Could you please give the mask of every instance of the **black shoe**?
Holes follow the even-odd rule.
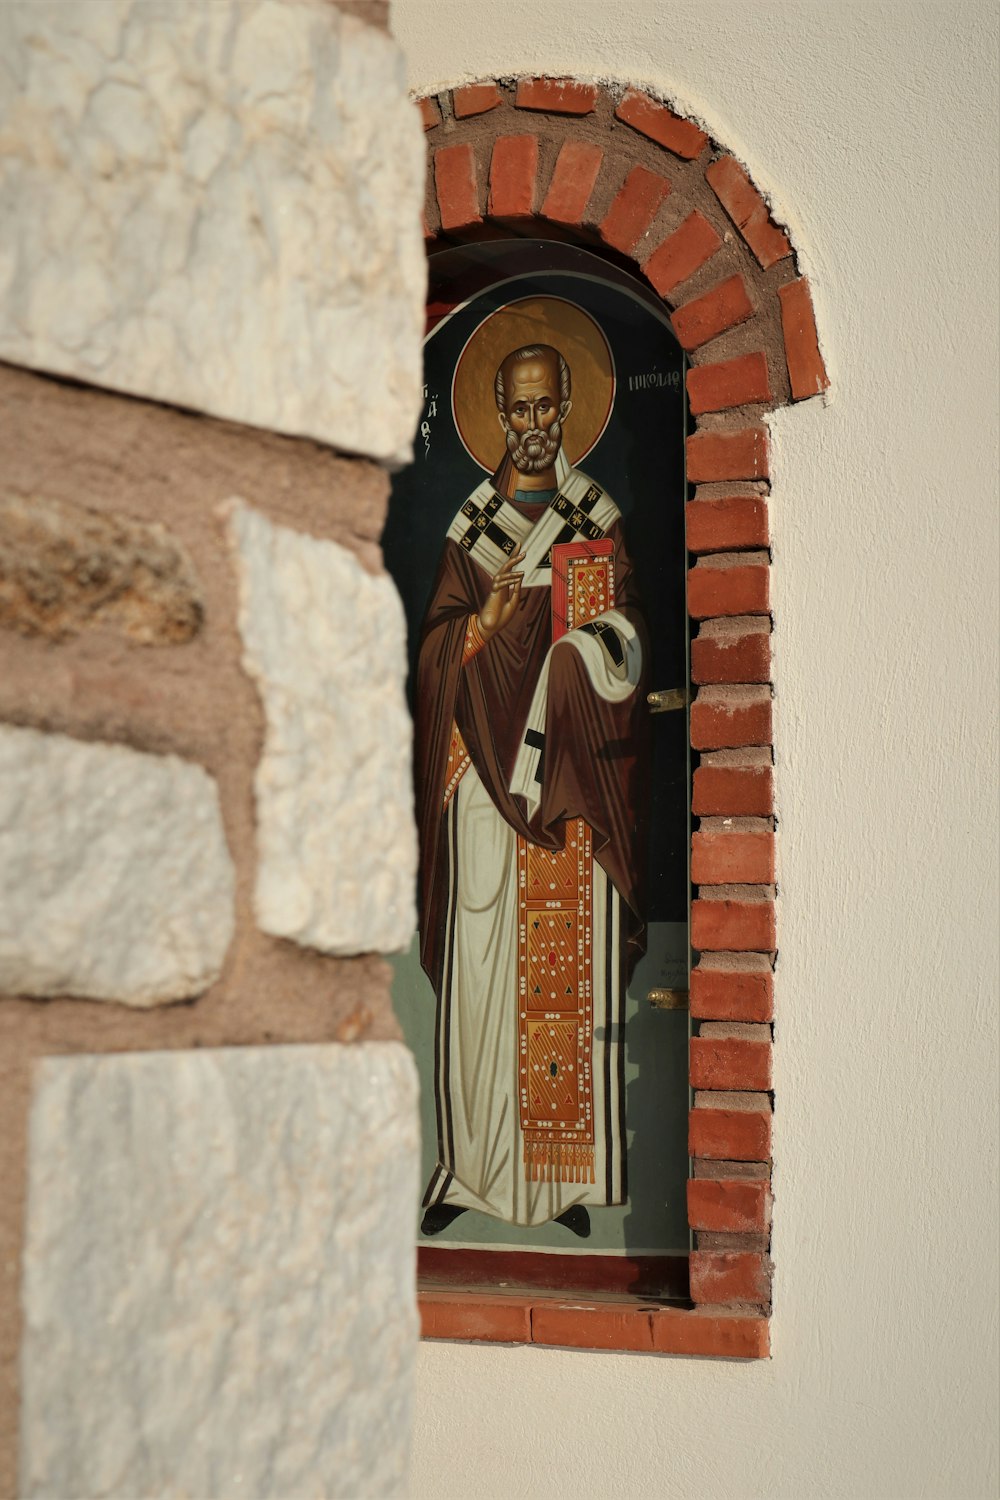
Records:
[[[581,1205],[575,1205],[556,1218],[554,1222],[562,1225],[581,1238],[589,1238],[591,1231],[591,1226],[589,1214],[586,1208]]]
[[[421,1233],[426,1236],[432,1236],[438,1234],[448,1227],[454,1220],[467,1211],[466,1208],[446,1205],[438,1205],[427,1208],[421,1223]],[[589,1224],[586,1232],[589,1233]]]

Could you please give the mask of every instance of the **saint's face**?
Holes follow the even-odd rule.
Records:
[[[546,435],[559,417],[559,386],[558,371],[553,361],[541,358],[517,362],[511,372],[505,407],[508,427],[520,437],[529,432],[540,432]]]
[[[526,475],[547,474],[554,464],[562,443],[562,417],[569,408],[569,403],[561,410],[559,400],[559,375],[556,361],[544,356],[515,362],[508,372],[504,412],[499,415],[505,432],[508,452],[516,469]]]

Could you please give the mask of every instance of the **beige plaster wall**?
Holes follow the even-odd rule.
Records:
[[[662,90],[743,158],[791,231],[811,279],[832,387],[830,399],[783,411],[772,422],[777,779],[781,863],[776,1078],[773,1360],[763,1365],[425,1343],[419,1364],[413,1494],[423,1500],[479,1496],[718,1499],[983,1500],[997,1492],[997,938],[996,829],[997,533],[997,8],[986,0],[944,4],[777,3],[773,0],[556,0],[541,10],[525,0],[394,0],[392,25],[409,58],[411,86],[420,93],[476,78],[528,73],[609,77]]]

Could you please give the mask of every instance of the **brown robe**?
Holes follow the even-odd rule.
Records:
[[[615,546],[616,606],[638,630],[643,649],[643,675],[636,691],[622,704],[609,703],[593,692],[580,654],[569,647],[554,654],[550,667],[541,800],[535,816],[529,819],[524,799],[508,790],[537,680],[552,640],[550,587],[525,587],[515,617],[462,667],[468,617],[479,612],[489,593],[493,577],[456,543],[447,539],[421,635],[416,696],[416,790],[420,845],[420,927],[422,964],[439,995],[443,968],[449,858],[444,838],[443,795],[452,724],[456,723],[477,771],[499,813],[518,834],[547,850],[562,849],[566,819],[583,817],[593,830],[594,855],[621,895],[629,913],[626,975],[643,951],[648,817],[649,731],[646,692],[647,635],[619,520],[606,531]],[[522,515],[541,520],[546,506],[510,502]]]

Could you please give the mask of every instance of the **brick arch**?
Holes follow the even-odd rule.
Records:
[[[662,299],[689,363],[688,396],[694,427],[687,440],[688,609],[692,620],[690,745],[700,759],[693,776],[692,944],[699,957],[691,977],[691,1081],[689,1219],[697,1245],[691,1261],[691,1296],[705,1314],[692,1352],[766,1354],[770,1285],[771,1044],[775,877],[770,596],[768,411],[821,393],[828,387],[807,279],[800,274],[793,244],[739,161],[691,121],[645,92],[564,79],[483,80],[419,99],[429,146],[425,228],[429,246],[508,235],[552,237],[593,248],[642,277]],[[558,1342],[589,1342],[563,1327]]]

